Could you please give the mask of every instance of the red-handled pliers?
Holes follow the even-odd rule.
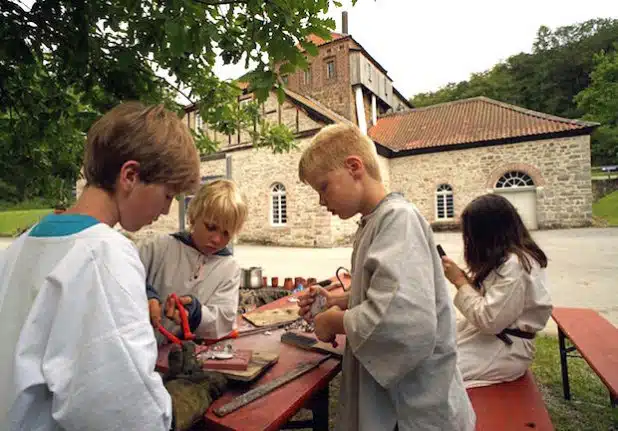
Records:
[[[173,293],[170,295],[175,304],[180,316],[182,329],[183,329],[183,340],[193,340],[197,337],[191,332],[188,320],[188,315],[187,311],[177,295]],[[182,341],[176,336],[167,330],[163,325],[159,323],[157,329],[173,343],[181,345]]]

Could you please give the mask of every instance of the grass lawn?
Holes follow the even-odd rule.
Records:
[[[597,217],[601,218],[607,222],[609,226],[618,226],[618,191],[614,191],[614,192],[607,195],[597,201],[598,202],[593,203],[593,215]]]
[[[569,372],[571,391],[571,401],[565,401],[562,394],[562,384],[557,337],[543,335],[536,338],[537,349],[536,358],[532,368],[537,383],[542,393],[556,431],[618,431],[618,408],[611,408],[607,389],[583,359],[569,358]],[[334,429],[334,422],[336,417],[338,401],[340,376],[338,376],[330,383],[329,417],[330,429]],[[312,416],[309,411],[303,409],[294,419],[308,419]]]
[[[537,382],[540,386],[553,423],[557,431],[602,431],[618,430],[618,408],[611,409],[608,390],[583,359],[568,358],[569,380],[571,388],[571,401],[565,401],[562,394],[562,385],[557,337],[541,336],[536,340],[537,350],[536,358],[532,368]]]
[[[30,210],[24,210],[2,211],[0,213],[0,236],[13,236],[15,235],[39,221],[39,219],[53,211],[50,209],[32,209]]]

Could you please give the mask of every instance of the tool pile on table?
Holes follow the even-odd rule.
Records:
[[[224,416],[280,387],[314,369],[333,356],[341,357],[343,346],[335,348],[326,343],[319,342],[312,333],[313,327],[298,316],[298,301],[295,296],[291,296],[285,305],[279,308],[252,311],[242,315],[247,324],[218,340],[199,340],[190,331],[187,313],[178,298],[174,298],[181,322],[182,334],[174,334],[161,325],[157,329],[171,342],[160,347],[157,368],[163,375],[164,382],[174,401],[173,406],[177,429],[186,429],[198,420],[214,400],[222,394],[230,380],[245,382],[253,381],[278,360],[279,353],[273,352],[234,348],[230,341],[235,338],[258,334],[270,335],[273,331],[285,329],[280,342],[328,354],[319,360],[300,364],[293,370],[253,389],[238,397],[231,402],[215,410],[217,416]],[[325,305],[316,301],[315,314],[324,310]],[[331,280],[324,280],[320,285],[327,288],[332,287]]]

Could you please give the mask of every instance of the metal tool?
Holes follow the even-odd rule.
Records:
[[[299,365],[293,370],[271,381],[257,387],[237,397],[232,401],[214,410],[215,415],[219,417],[223,417],[252,402],[266,395],[274,390],[299,377],[314,369],[332,357],[332,355],[328,355],[314,362],[303,363]]]
[[[173,293],[170,295],[175,305],[178,310],[180,316],[182,329],[183,331],[182,340],[175,335],[168,331],[163,325],[159,323],[157,329],[174,344],[182,345],[183,340],[194,340],[197,337],[191,332],[188,320],[188,316],[187,311],[177,295]]]

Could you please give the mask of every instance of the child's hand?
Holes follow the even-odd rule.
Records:
[[[299,301],[298,304],[300,308],[299,311],[299,315],[303,317],[306,321],[310,323],[313,321],[313,317],[310,311],[311,307],[315,300],[317,295],[324,296],[327,300],[327,305],[330,305],[330,299],[329,301],[330,294],[324,289],[315,285],[308,288],[303,294],[298,297]]]
[[[314,323],[315,333],[318,339],[324,342],[335,343],[336,337],[336,333],[333,326],[330,321],[332,316],[342,310],[338,307],[334,306],[319,314],[315,318]]]
[[[174,321],[178,325],[182,324],[179,311],[177,308],[175,302],[172,298],[170,294],[166,299],[165,306],[165,313],[166,317]],[[180,296],[179,299],[181,303],[186,309],[191,304],[193,300],[192,296]]]
[[[152,325],[156,328],[161,322],[162,317],[161,316],[161,305],[158,299],[154,298],[148,301],[149,311],[150,320]]]
[[[445,276],[456,288],[460,288],[462,285],[470,283],[464,271],[459,268],[456,263],[446,256],[442,256],[442,262]]]

